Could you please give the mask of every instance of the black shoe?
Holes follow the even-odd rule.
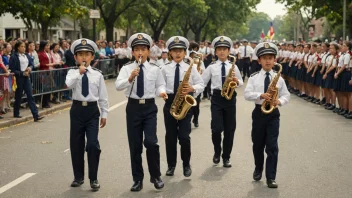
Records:
[[[328,110],[334,110],[336,108],[335,105],[332,105],[326,108]]]
[[[262,177],[262,171],[260,171],[256,169],[255,168],[253,175],[253,179],[256,181],[260,181]]]
[[[213,157],[213,163],[215,164],[219,164],[220,160],[220,155],[216,155],[216,153]]]
[[[342,109],[343,110],[337,113],[340,115],[345,115],[347,110]]]
[[[278,188],[278,185],[275,180],[269,179],[268,178],[267,183],[268,187],[271,188]]]
[[[341,111],[341,109],[340,108],[336,108],[332,111],[335,113],[337,113]]]
[[[93,191],[98,191],[100,188],[100,183],[99,185],[98,180],[91,180],[90,183],[90,185]]]
[[[183,169],[183,173],[185,177],[190,177],[192,173],[192,170],[189,164],[188,166],[184,166]]]
[[[232,167],[231,163],[229,159],[223,159],[223,167],[229,168]]]
[[[352,119],[352,112],[350,112],[344,116],[346,117],[344,118],[348,119]]]
[[[153,183],[155,188],[158,189],[162,189],[164,186],[164,184],[160,177],[154,178],[153,176],[150,180],[151,183]]]
[[[137,192],[143,189],[143,182],[141,181],[135,181],[133,185],[130,190],[130,191]]]
[[[174,176],[175,167],[169,167],[167,171],[166,172],[166,176]]]
[[[18,115],[19,116],[14,116],[14,118],[22,118],[22,116]]]
[[[82,179],[73,179],[75,180],[71,183],[71,187],[77,187],[81,186],[84,182],[84,180]]]
[[[34,122],[37,122],[43,119],[44,117],[45,116],[40,116],[35,118],[34,117]]]

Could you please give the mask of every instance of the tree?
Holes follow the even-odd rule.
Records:
[[[137,5],[137,0],[95,0],[97,1],[97,5],[101,11],[101,15],[104,21],[106,30],[106,37],[107,41],[112,41],[113,39],[114,26],[115,22],[117,19],[119,17],[130,8]]]
[[[271,18],[265,13],[261,12],[257,13],[255,12],[250,15],[249,20],[247,23],[247,25],[250,31],[248,33],[245,37],[249,40],[258,40],[260,39],[260,35],[263,29],[266,33],[270,26]]]

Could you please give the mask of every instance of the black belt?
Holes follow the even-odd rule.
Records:
[[[217,89],[213,89],[213,94],[221,94],[221,90]]]
[[[133,104],[146,104],[155,103],[155,99],[154,98],[146,99],[139,99],[129,98],[128,101],[128,103]]]
[[[250,59],[250,57],[244,57],[241,59]]]
[[[84,101],[73,100],[73,104],[75,105],[86,106],[92,106],[97,105],[97,101],[90,102]]]

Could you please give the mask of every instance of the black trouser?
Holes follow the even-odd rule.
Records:
[[[199,113],[200,115],[200,109],[201,95],[198,95],[197,99],[196,97],[197,105],[191,108],[193,115],[193,123],[198,123]]]
[[[251,65],[251,67],[250,74],[254,74],[253,73],[261,70],[261,66],[258,62],[257,60],[252,60]]]
[[[87,152],[89,176],[89,180],[96,180],[98,171],[99,161],[101,151],[98,139],[99,124],[99,120],[100,114],[98,106],[96,102],[88,103],[88,106],[82,106],[82,102],[77,101],[73,101],[70,112],[70,146],[72,163],[74,174],[75,179],[84,179],[84,150]],[[87,138],[87,143],[85,146],[85,135]]]
[[[38,117],[38,112],[34,99],[32,95],[32,85],[30,81],[29,77],[23,76],[16,76],[16,80],[17,88],[15,92],[14,112],[14,117],[19,116],[20,112],[19,113],[21,101],[23,95],[23,91],[26,93],[27,97],[27,101],[30,109],[34,119]]]
[[[191,123],[192,113],[191,108],[188,112],[185,118],[181,120],[176,120],[170,113],[170,108],[174,98],[174,94],[168,94],[168,98],[165,103],[163,111],[164,111],[164,120],[166,131],[165,142],[166,140],[166,150],[168,167],[175,167],[177,162],[177,141],[178,139],[181,149],[181,158],[183,162],[183,166],[187,166],[190,164],[191,150],[191,140],[190,136],[191,130]]]
[[[213,141],[215,155],[220,156],[221,152],[221,144],[222,138],[221,134],[224,130],[223,150],[222,159],[230,159],[231,152],[232,150],[234,137],[236,126],[236,97],[237,93],[234,92],[232,99],[228,100],[221,96],[221,90],[213,90],[213,95],[211,101],[211,119],[212,139],[212,143]]]
[[[278,157],[278,141],[280,118],[280,113],[277,108],[270,114],[266,114],[262,113],[261,109],[261,105],[256,105],[256,106],[252,113],[252,117],[253,121],[252,124],[252,133],[253,151],[256,169],[262,172],[264,163],[264,148],[267,155],[266,164],[266,178],[275,180],[276,176],[277,165]]]
[[[249,69],[250,65],[250,58],[243,58],[242,57],[241,62],[243,69],[243,77],[247,77],[245,76],[249,77],[250,75]]]
[[[142,181],[144,178],[144,173],[142,164],[142,160],[143,142],[146,149],[146,154],[150,176],[153,177],[161,177],[160,168],[160,157],[158,141],[157,134],[157,114],[158,110],[154,99],[146,99],[144,104],[139,104],[139,100],[129,98],[126,110],[127,129],[130,152],[131,164],[133,180],[136,181]],[[143,131],[144,133],[144,141],[143,138]]]

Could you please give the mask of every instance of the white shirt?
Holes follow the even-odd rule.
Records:
[[[25,71],[29,64],[29,61],[26,55],[24,54],[17,53],[19,54],[19,58],[21,69],[21,71]]]
[[[150,58],[157,60],[157,58],[161,56],[162,52],[162,50],[156,45],[155,45],[151,47],[150,52]]]
[[[240,58],[247,58],[251,57],[251,56],[254,52],[253,48],[251,46],[247,45],[248,46],[240,46],[238,49],[240,54]],[[246,54],[245,52],[246,50]]]
[[[256,104],[261,105],[264,100],[265,99],[260,99],[261,94],[265,93],[264,92],[264,83],[266,76],[266,71],[262,69],[260,72],[253,74],[252,75],[249,79],[246,87],[244,93],[244,98],[249,101],[254,101],[255,103]],[[290,94],[288,90],[287,89],[284,79],[280,76],[277,84],[278,90],[278,100],[279,100],[281,104],[280,106],[284,105],[288,103],[290,98]],[[278,74],[273,71],[272,69],[269,73],[270,80]]]
[[[339,63],[338,67],[344,67],[342,66],[347,65],[346,68],[350,67],[349,66],[351,56],[350,55],[347,51],[345,54],[344,52],[344,54],[340,56]]]
[[[329,55],[329,53],[328,52],[324,52],[322,56],[321,62],[322,66],[325,66],[326,60]]]
[[[166,92],[169,94],[175,94],[174,91],[174,82],[176,66],[177,62],[173,61],[172,62],[162,67],[161,71],[166,83]],[[192,67],[189,83],[195,90],[193,97],[196,97],[203,92],[204,88],[204,83],[199,73],[196,68],[197,67]],[[185,73],[186,73],[190,66],[186,63],[183,61],[179,63],[179,69],[180,73],[179,77],[181,82],[184,77]]]
[[[211,79],[211,90],[212,94],[214,89],[218,90],[222,90],[223,85],[222,84],[222,70],[221,72],[222,66],[222,62],[219,60],[218,60],[213,64],[209,65],[205,70],[202,75],[203,80],[206,85]],[[243,82],[241,74],[237,66],[235,64],[235,77],[238,78],[239,82],[238,87],[242,86],[243,84]],[[228,73],[232,66],[232,64],[228,59],[225,63],[225,78],[227,77]]]
[[[144,84],[144,95],[140,98],[137,94],[137,90],[138,76],[135,77],[135,82],[129,82],[129,78],[131,74],[134,69],[139,68],[138,62],[132,62],[128,64],[121,68],[120,72],[115,82],[115,86],[117,91],[122,91],[126,89],[125,94],[126,97],[129,97],[134,99],[150,99],[160,95],[160,93],[165,92],[165,82],[161,74],[159,67],[153,66],[147,61],[145,61],[142,66],[144,78],[143,76]],[[130,91],[132,87],[132,92]]]
[[[80,74],[78,69],[70,69],[67,74],[65,83],[69,89],[73,89],[72,97],[74,100],[92,102],[97,101],[99,105],[101,112],[101,118],[107,118],[107,117],[109,110],[108,97],[107,90],[105,84],[103,75],[98,71],[94,70],[91,66],[87,66],[87,75],[89,82],[89,93],[87,97],[82,96],[82,81],[83,73],[82,75]]]

